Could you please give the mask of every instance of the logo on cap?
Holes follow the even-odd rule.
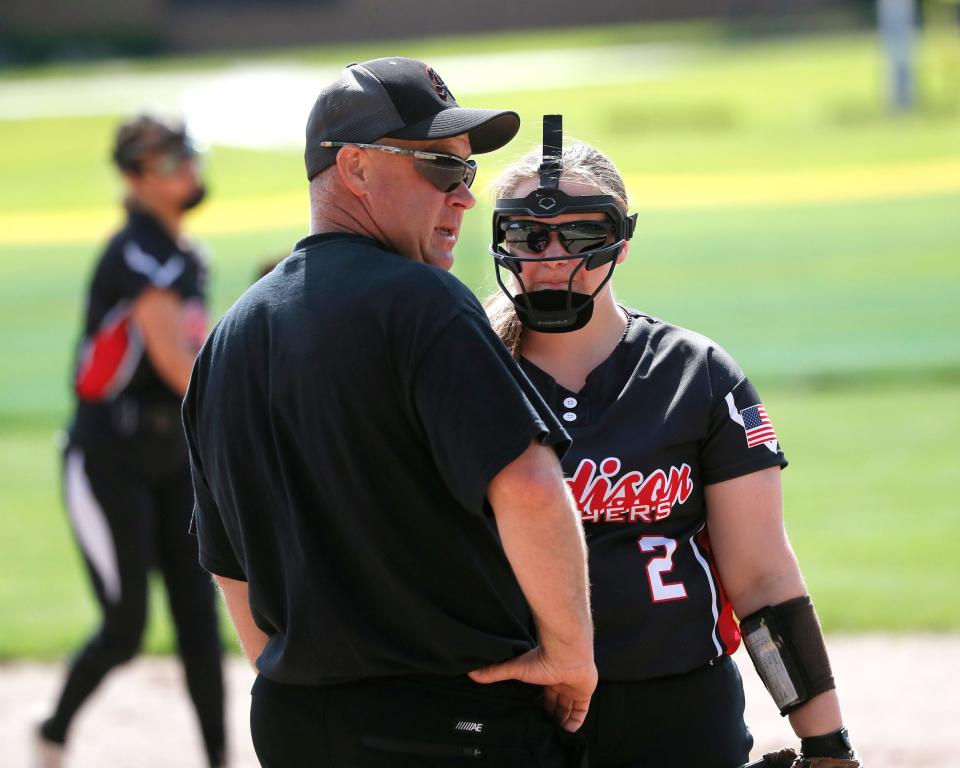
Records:
[[[442,100],[453,99],[453,97],[446,85],[434,69],[428,66],[426,71],[436,92]]]
[[[556,206],[556,202],[554,199],[549,197],[545,197],[538,200],[538,206],[545,210],[549,210]]]

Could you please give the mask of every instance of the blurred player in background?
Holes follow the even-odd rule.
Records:
[[[110,669],[134,657],[140,646],[147,614],[148,572],[156,566],[164,579],[189,692],[197,712],[210,767],[224,765],[224,713],[221,656],[213,586],[198,562],[195,543],[188,531],[193,499],[186,449],[179,413],[195,356],[207,333],[205,294],[206,268],[200,254],[181,234],[182,216],[201,202],[205,193],[193,144],[182,125],[142,114],[120,126],[112,155],[125,185],[126,223],[109,242],[94,271],[87,299],[84,327],[75,373],[76,407],[64,456],[64,492],[67,511],[101,609],[102,624],[72,661],[53,713],[40,726],[36,744],[37,765],[46,768],[61,766],[71,721]]]
[[[824,756],[843,759],[829,766],[857,766],[843,723],[819,624],[783,525],[780,471],[787,463],[756,390],[725,351],[709,339],[616,303],[610,281],[615,266],[626,258],[637,215],[629,216],[625,184],[609,158],[582,142],[563,148],[560,116],[546,116],[543,147],[506,170],[497,184],[492,248],[502,292],[487,303],[493,325],[540,393],[565,423],[574,444],[561,463],[581,515],[589,547],[596,659],[601,680],[584,728],[592,767],[687,766],[729,768],[746,763],[753,740],[745,725],[743,684],[730,656],[743,638],[768,688],[802,740],[804,757],[812,767]]]

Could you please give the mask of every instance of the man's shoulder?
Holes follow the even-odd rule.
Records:
[[[274,293],[264,279],[248,287],[226,311],[215,329],[222,336],[227,336],[250,329],[266,317]]]
[[[414,326],[416,333],[427,335],[440,332],[446,328],[457,318],[464,319],[471,324],[481,323],[487,326],[489,322],[481,304],[471,290],[456,276],[435,266],[419,263],[409,262],[409,267],[399,274],[393,284],[394,298],[393,302],[394,316],[402,315]]]
[[[362,291],[368,301],[375,300],[377,294],[383,297],[384,307],[399,298],[409,310],[421,306],[435,309],[452,305],[462,309],[480,309],[476,298],[467,286],[455,276],[439,268],[406,258],[373,239],[358,235],[337,234],[333,235],[314,235],[300,241],[294,249],[294,254],[302,253],[306,264],[323,259],[329,270],[323,270],[325,281],[329,278],[332,286],[341,280]]]
[[[416,280],[423,288],[425,301],[432,301],[437,297],[447,297],[452,300],[461,308],[476,308],[482,310],[478,301],[473,293],[466,284],[453,274],[435,266],[422,264],[413,264],[416,269],[410,272],[410,280]]]

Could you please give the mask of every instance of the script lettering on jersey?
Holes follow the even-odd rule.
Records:
[[[693,489],[690,466],[683,462],[679,467],[671,466],[668,470],[658,469],[645,475],[635,470],[624,473],[615,483],[612,479],[620,472],[621,462],[617,457],[608,457],[597,464],[590,459],[583,459],[574,474],[566,481],[581,512],[583,522],[604,523],[628,523],[639,522],[652,523],[667,518],[671,513],[674,505],[684,503],[690,496]]]

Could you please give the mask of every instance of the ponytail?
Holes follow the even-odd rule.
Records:
[[[484,306],[493,329],[514,359],[519,359],[520,355],[522,325],[516,312],[513,304],[508,297],[501,292],[492,295],[485,301]]]

